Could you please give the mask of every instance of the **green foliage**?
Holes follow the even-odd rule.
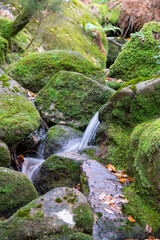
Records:
[[[62,200],[60,198],[56,198],[55,201],[55,202],[60,203],[62,203]]]
[[[5,55],[7,51],[8,47],[8,41],[2,37],[0,37],[0,64],[4,62],[5,60]]]
[[[4,18],[1,18],[0,21],[0,36],[1,36],[6,39],[8,39],[12,33],[13,29],[12,28],[12,21],[8,19]]]
[[[86,23],[85,27],[85,31],[88,32],[93,32],[94,34],[94,31],[103,32],[111,31],[115,32],[117,30],[121,31],[122,30],[118,27],[112,26],[114,25],[108,24],[108,25],[104,27],[95,25],[91,23]]]
[[[157,53],[159,54],[153,57],[157,59],[156,61],[156,64],[160,64],[160,51]],[[160,48],[160,44],[158,47]]]

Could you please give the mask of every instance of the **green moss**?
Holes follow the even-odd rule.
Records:
[[[28,99],[21,96],[10,94],[1,94],[0,99],[0,127],[1,131],[0,135],[0,139],[4,140],[8,145],[9,147],[19,142],[25,138],[31,132],[32,132],[39,127],[40,121],[40,117],[38,113],[33,105]]]
[[[148,122],[143,123],[137,126],[133,131],[132,136],[131,134],[130,149],[130,156],[129,167],[132,173],[134,173],[136,180],[136,185],[138,189],[141,189],[141,192],[150,195],[151,193],[158,202],[160,199],[159,197],[160,189],[159,183],[160,179],[159,175],[160,167],[159,169],[160,163],[159,151],[160,143],[160,120],[156,119]]]
[[[120,83],[113,81],[109,81],[111,82],[107,82],[106,85],[111,88],[115,90],[118,90],[123,84],[124,83]]]
[[[0,36],[1,36],[6,39],[10,38],[10,37],[12,33],[12,21],[6,18],[1,18],[0,21]]]
[[[59,198],[57,198],[56,197],[55,202],[59,203],[63,203],[61,202],[64,201]]]
[[[2,37],[0,37],[0,63],[3,63],[5,60],[5,55],[7,51],[8,47],[8,41]]]
[[[40,204],[39,204],[35,207],[38,208],[40,208],[44,205]]]
[[[76,198],[71,198],[67,200],[67,202],[73,204],[74,205],[76,201]]]
[[[108,15],[108,19],[111,24],[116,25],[119,19],[120,11],[121,10],[117,7],[113,7],[109,12]]]
[[[38,196],[36,191],[34,187],[26,176],[23,175],[18,172],[5,168],[0,168],[0,196],[1,194],[0,203],[0,216],[9,216],[13,214],[16,210],[25,205],[29,202],[34,199]]]
[[[31,210],[30,208],[28,209],[21,210],[23,209],[21,209],[17,211],[17,216],[20,217],[28,217]]]
[[[7,145],[4,143],[0,141],[0,167],[9,167],[9,166],[11,162],[10,152]]]
[[[156,60],[155,56],[159,53],[159,48],[160,40],[156,39],[154,36],[155,33],[160,33],[160,24],[156,22],[150,22],[146,24],[145,24],[141,30],[141,32],[139,35],[135,34],[132,35],[131,38],[124,46],[121,53],[120,53],[115,62],[110,68],[110,77],[114,76],[114,77],[123,79],[126,81],[133,78],[142,77],[140,76],[145,77],[153,75],[157,72],[159,71],[159,65],[156,64]]]
[[[38,91],[48,83],[53,75],[61,70],[73,71],[85,74],[85,75],[103,83],[104,83],[104,74],[102,70],[98,67],[94,65],[83,57],[82,55],[75,52],[62,50],[55,50],[41,53],[36,53],[29,55],[25,57],[21,60],[17,62],[10,65],[8,69],[8,73],[18,82],[24,87],[34,92]]]
[[[82,204],[80,205],[76,208],[73,210],[74,216],[74,221],[76,222],[76,226],[79,231],[83,229],[84,232],[90,234],[92,234],[92,230],[94,221],[93,213],[92,213],[88,204]]]
[[[88,183],[88,179],[85,173],[86,172],[82,172],[80,176],[80,181],[83,193],[86,195],[88,195],[90,190],[89,189]]]
[[[68,123],[72,124],[77,121],[77,126],[80,125],[83,127],[87,125],[89,121],[95,113],[101,106],[103,103],[107,102],[107,99],[112,95],[114,91],[112,89],[108,88],[105,89],[104,87],[91,79],[81,74],[73,72],[61,71],[55,75],[51,80],[49,84],[44,87],[36,98],[36,103],[38,108],[44,117],[48,122],[53,119],[54,122],[59,122],[60,119]],[[52,105],[54,101],[54,106]],[[46,115],[42,113],[47,113]]]
[[[152,229],[152,235],[157,232],[160,228],[160,218],[159,211],[155,205],[154,206],[153,201],[152,196],[146,198],[145,196],[141,196],[141,191],[137,192],[137,188],[136,188],[135,184],[131,184],[129,187],[125,187],[123,191],[124,191],[124,195],[126,199],[127,198],[129,202],[127,205],[123,206],[123,212],[127,214],[127,215],[131,215],[136,221],[138,223],[145,229],[146,225],[148,224]],[[152,202],[152,204],[151,204],[149,200],[151,200]]]
[[[73,187],[77,185],[79,181],[79,179],[80,163],[75,163],[73,159],[66,158],[55,155],[52,155],[43,162],[40,172],[40,178],[36,181],[35,182],[36,190],[42,194],[45,193],[50,190],[57,187]],[[66,196],[69,197],[69,195]]]
[[[66,200],[69,198],[66,196],[64,196],[63,199]]]

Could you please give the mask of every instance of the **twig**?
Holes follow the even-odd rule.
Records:
[[[123,47],[123,44],[121,44],[112,39],[107,38],[107,40],[112,42],[116,45],[121,46],[119,47]]]
[[[43,159],[44,159],[42,155],[36,151],[34,150],[28,150],[24,152],[23,151],[22,155],[28,152],[33,152],[37,154]]]

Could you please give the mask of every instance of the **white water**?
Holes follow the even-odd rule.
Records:
[[[71,155],[76,156],[77,160],[79,157],[81,161],[82,159],[82,155],[81,157],[79,153],[78,155],[78,150],[81,150],[92,144],[95,138],[98,127],[100,124],[98,117],[98,112],[96,112],[96,113],[90,121],[84,133],[82,138],[77,138],[69,140],[68,144],[61,149],[61,150],[57,152],[57,155],[66,157]],[[35,158],[31,157],[28,157],[24,158],[25,162],[23,164],[22,169],[22,173],[26,174],[29,179],[33,182],[40,169],[41,165],[44,161],[43,159]],[[43,155],[44,147],[46,134],[44,129],[43,127],[40,131],[35,134],[37,138],[41,140],[41,143],[38,148],[37,151],[42,157]]]
[[[100,124],[100,122],[98,118],[99,114],[97,111],[96,113],[91,120],[88,125],[83,135],[82,139],[78,148],[80,150],[85,148],[94,141],[98,127]]]

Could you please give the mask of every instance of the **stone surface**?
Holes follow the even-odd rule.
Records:
[[[46,158],[61,150],[62,151],[66,146],[69,141],[74,141],[74,139],[81,138],[82,136],[82,132],[79,131],[70,127],[62,125],[54,125],[56,126],[52,126],[47,132],[46,138],[45,141],[44,153],[44,157]]]
[[[0,142],[0,167],[9,167],[10,163],[11,163],[11,159],[10,152],[7,145],[1,141]]]
[[[105,83],[104,78],[104,74],[102,70],[97,66],[90,62],[80,54],[76,52],[72,51],[62,50],[53,50],[40,53],[35,53],[27,56],[23,58],[19,61],[12,63],[6,70],[10,76],[12,76],[19,83],[24,87],[35,93],[39,91],[49,82],[53,75],[62,70],[78,72],[83,74],[102,83]]]
[[[50,191],[44,195],[38,198],[19,210],[13,216],[6,220],[0,223],[0,238],[4,240],[8,240],[15,239],[13,240],[33,239],[43,239],[48,236],[51,237],[58,233],[63,233],[65,230],[65,228],[76,229],[82,232],[91,233],[93,224],[93,215],[90,209],[85,196],[77,190],[61,187]],[[83,239],[88,239],[87,237]]]
[[[36,98],[37,107],[45,120],[53,124],[62,122],[65,123],[83,128],[87,125],[89,121],[95,113],[103,104],[107,102],[108,98],[112,96],[115,91],[109,88],[102,85],[96,81],[81,74],[80,73],[64,71],[61,71],[54,75],[50,82],[42,89]],[[88,70],[86,66],[84,67]]]
[[[72,159],[71,158],[63,157],[55,155],[53,155],[48,158],[42,163],[41,168],[34,182],[34,184],[37,190],[40,194],[43,194],[52,189],[58,187],[72,187],[76,186],[79,182],[79,178],[80,162],[76,162]]]
[[[98,218],[97,222],[94,226],[94,230],[93,235],[96,239],[100,239],[107,240],[114,239],[137,238],[142,238],[142,236],[145,236],[145,229],[136,223],[129,223],[126,216],[122,213],[122,198],[124,201],[122,189],[122,185],[119,181],[119,179],[115,176],[107,169],[99,163],[94,160],[88,160],[83,163],[82,168],[83,174],[84,174],[82,179],[81,177],[82,191],[84,187],[86,191],[86,185],[88,185],[88,200],[92,209],[94,213],[97,213]],[[109,204],[106,199],[105,203],[106,196],[112,196],[114,203]]]
[[[34,187],[27,177],[20,173],[6,168],[0,167],[0,217],[8,217],[10,216],[20,208],[28,203],[34,199],[38,196],[36,191]]]

